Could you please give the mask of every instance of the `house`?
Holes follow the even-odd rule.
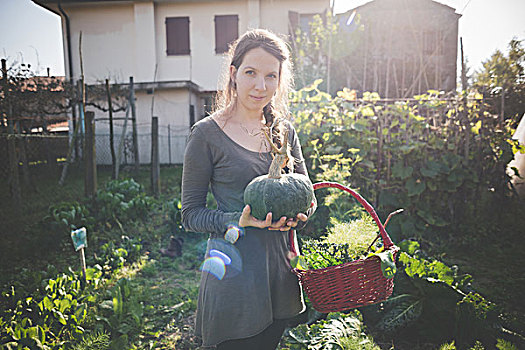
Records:
[[[95,84],[109,78],[112,83],[127,84],[130,76],[134,78],[137,116],[139,159],[141,163],[150,163],[151,118],[156,115],[159,120],[160,163],[182,163],[184,147],[191,125],[203,117],[210,111],[219,76],[229,44],[249,28],[266,28],[278,33],[288,35],[291,26],[290,19],[324,12],[330,5],[329,0],[140,0],[133,1],[108,0],[32,0],[37,4],[62,17],[66,74],[72,80],[79,80],[81,75],[79,41],[82,32],[82,56],[84,75],[87,84]],[[97,163],[110,165],[107,114],[95,110],[97,142]],[[115,117],[115,136],[117,144],[124,122],[124,112],[119,112]],[[126,138],[130,138],[131,130],[126,130]]]
[[[346,64],[349,68],[349,72],[340,84],[357,90],[361,92],[370,91],[378,92],[382,97],[393,98],[409,97],[432,90],[454,91],[456,87],[458,39],[458,22],[461,15],[457,14],[453,8],[432,0],[374,0],[351,10],[340,16],[344,23],[359,20],[364,29],[359,47],[348,58]]]

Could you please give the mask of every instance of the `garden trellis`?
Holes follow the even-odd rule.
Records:
[[[84,93],[80,83],[66,81],[63,77],[46,77],[36,76],[29,65],[15,64],[8,69],[6,60],[2,60],[2,75],[0,95],[0,144],[5,151],[0,154],[0,177],[7,179],[11,196],[17,205],[21,205],[21,194],[23,189],[34,190],[36,186],[33,178],[35,174],[53,177],[57,176],[58,166],[71,161],[83,159],[84,113],[83,104],[92,109],[108,112],[110,104],[113,113],[118,113],[127,109],[125,124],[130,118],[129,135],[125,134],[126,128],[122,128],[118,148],[117,159],[113,159],[112,163],[122,164],[121,158],[134,160],[136,169],[138,162],[138,140],[134,96],[133,77],[130,78],[130,84],[97,84],[87,85]],[[100,143],[100,138],[108,135],[97,135],[96,143]],[[107,146],[101,143],[98,151],[105,152],[101,145]],[[66,178],[63,170],[61,181]],[[42,168],[50,171],[41,172]],[[112,101],[106,100],[109,95]]]
[[[500,122],[499,117],[488,112],[482,95],[474,93],[468,96],[445,94],[435,91],[408,99],[381,99],[376,93],[366,93],[359,100],[351,90],[345,89],[333,97],[318,90],[315,84],[292,95],[292,115],[302,141],[306,160],[313,180],[320,181],[333,181],[349,185],[367,197],[382,214],[404,207],[408,213],[395,221],[390,231],[396,235],[400,233],[418,235],[428,229],[449,227],[465,218],[473,219],[480,214],[481,207],[470,204],[494,193],[505,193],[510,183],[504,169],[518,147],[510,138],[510,127]],[[340,206],[336,212],[342,215],[352,209],[349,204],[338,200],[339,194],[327,194],[328,205]]]

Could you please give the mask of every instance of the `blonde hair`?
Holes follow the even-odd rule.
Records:
[[[279,84],[275,94],[271,101],[263,108],[263,113],[265,120],[267,126],[272,128],[272,134],[277,137],[278,144],[282,139],[279,125],[279,119],[287,119],[289,114],[288,107],[288,96],[293,87],[293,79],[292,64],[290,58],[290,51],[285,40],[268,30],[262,29],[254,29],[248,31],[231,44],[227,56],[227,61],[229,64],[223,72],[214,105],[214,112],[229,113],[235,104],[235,93],[236,87],[229,73],[230,65],[238,70],[246,54],[252,49],[261,48],[276,58],[280,62],[279,71]]]

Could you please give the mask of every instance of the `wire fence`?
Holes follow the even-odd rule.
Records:
[[[70,144],[72,148],[71,153],[71,161],[83,164],[83,135],[78,135],[76,145],[71,143],[71,136],[67,132],[59,135],[41,134],[0,134],[0,179],[2,191],[8,191],[15,178],[21,189],[34,186],[36,178],[54,181],[58,181],[64,164],[67,160]],[[115,160],[112,156],[109,128],[109,122],[96,121],[95,149],[97,166],[111,166],[113,161],[121,166],[131,165],[135,164],[132,127],[129,122],[123,134],[124,124],[114,123],[113,144]],[[184,151],[189,131],[189,126],[160,125],[158,138],[159,148],[159,162],[163,165],[173,165],[182,164]],[[151,124],[147,123],[137,124],[137,138],[138,150],[140,164],[151,164],[151,147],[152,141]]]
[[[159,130],[159,160],[162,165],[171,165],[182,164],[183,160],[183,155],[187,138],[187,134],[160,133],[164,130]],[[134,164],[135,160],[133,146],[133,136],[130,131],[125,134],[121,146],[122,135],[115,132],[113,143],[116,161],[120,160],[119,165],[126,165]],[[110,133],[97,133],[95,137],[96,149],[96,156],[97,164],[102,165],[109,165],[113,164],[111,149]],[[139,159],[141,164],[147,164],[151,163],[151,131],[147,130],[150,132],[137,134],[137,140],[139,152]]]
[[[12,135],[4,134],[0,134],[0,179],[5,181],[9,176],[9,168],[10,164],[16,164],[16,170],[24,176],[41,173],[42,169],[51,170],[56,169],[60,164],[66,160],[69,147],[69,139],[68,135],[56,135],[34,134],[30,135],[24,134],[16,134]],[[12,163],[10,158],[14,155],[15,159]],[[10,151],[10,142],[13,147],[12,153]]]

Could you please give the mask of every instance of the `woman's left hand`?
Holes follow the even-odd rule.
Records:
[[[291,218],[287,219],[285,223],[283,225],[277,226],[272,225],[267,228],[270,230],[274,230],[287,231],[295,227],[296,227],[299,222],[299,221],[306,222],[308,218],[305,213],[301,213],[297,214],[296,218]]]

